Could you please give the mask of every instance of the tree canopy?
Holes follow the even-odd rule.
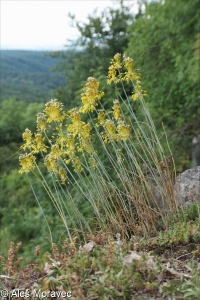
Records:
[[[131,14],[128,6],[124,5],[124,1],[120,1],[119,5],[115,8],[106,8],[100,16],[95,11],[93,15],[88,16],[88,19],[86,23],[81,23],[75,19],[75,16],[69,15],[72,26],[76,27],[79,30],[80,36],[77,40],[70,45],[71,51],[67,50],[65,53],[61,52],[51,54],[54,57],[61,57],[61,61],[58,68],[66,78],[66,86],[58,89],[56,94],[56,98],[63,102],[68,106],[72,105],[74,106],[80,97],[82,87],[89,76],[95,76],[100,80],[102,76],[106,76],[107,68],[112,57],[118,52],[122,53],[128,46],[128,42],[127,29],[130,23],[134,20],[134,16]]]
[[[185,0],[178,1],[164,0],[166,1],[152,2],[145,5],[145,11],[136,22],[129,27],[129,45],[126,52],[134,59],[136,67],[140,69],[142,74],[142,82],[144,87],[147,91],[149,96],[147,100],[157,126],[160,128],[162,121],[167,130],[169,139],[172,145],[177,162],[177,164],[181,164],[182,168],[186,168],[190,159],[191,143],[192,136],[198,132],[199,128],[199,103],[200,99],[199,90],[199,41],[199,15],[198,10],[199,4],[198,0],[189,1]]]

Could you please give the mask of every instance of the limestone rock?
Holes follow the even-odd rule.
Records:
[[[179,204],[183,204],[183,206],[187,206],[188,205],[193,201],[198,200],[196,201],[200,201],[200,165],[195,167],[187,170],[180,174],[177,178],[175,186],[175,192],[176,198]]]

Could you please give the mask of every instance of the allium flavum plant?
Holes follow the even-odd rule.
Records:
[[[24,142],[21,148],[26,152],[19,157],[21,168],[19,172],[28,174],[32,172],[42,184],[62,219],[70,237],[73,230],[91,233],[94,228],[97,230],[110,231],[128,236],[130,234],[148,234],[155,230],[158,222],[167,227],[167,214],[171,213],[175,215],[177,211],[177,206],[174,195],[173,188],[174,167],[172,156],[168,157],[170,149],[166,155],[162,146],[154,125],[144,101],[145,92],[141,88],[140,74],[133,69],[132,58],[116,54],[111,61],[108,71],[107,80],[108,85],[114,84],[117,92],[117,97],[113,101],[113,105],[108,112],[104,107],[104,100],[106,96],[100,89],[98,81],[94,77],[89,77],[82,91],[81,98],[81,107],[65,111],[63,106],[58,100],[54,99],[47,103],[42,113],[37,114],[37,130],[34,134],[27,128],[22,135]],[[41,171],[38,163],[42,159],[48,172]],[[141,120],[136,116],[135,109],[136,100],[137,102]],[[125,86],[132,87],[132,94],[126,92]],[[168,167],[171,162],[172,170]]]

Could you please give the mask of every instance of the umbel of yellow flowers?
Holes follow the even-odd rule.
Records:
[[[46,103],[44,110],[37,115],[37,129],[34,134],[27,128],[22,135],[24,143],[21,147],[26,153],[20,155],[19,159],[20,165],[19,173],[28,173],[36,168],[37,154],[40,153],[44,160],[44,163],[49,172],[53,173],[59,176],[64,183],[67,177],[66,171],[69,164],[71,164],[76,172],[81,172],[83,169],[80,157],[83,153],[87,158],[92,167],[96,166],[94,158],[97,152],[94,148],[92,129],[95,133],[101,126],[99,135],[104,143],[127,141],[131,136],[130,126],[126,124],[121,109],[119,100],[114,100],[112,110],[106,113],[105,109],[98,109],[98,106],[105,93],[99,90],[99,83],[94,77],[89,77],[82,92],[81,97],[82,106],[79,108],[74,108],[65,112],[63,105],[57,99],[53,99]],[[141,90],[140,81],[140,74],[134,71],[132,59],[124,56],[121,61],[121,54],[116,54],[111,61],[108,71],[107,80],[108,86],[112,83],[116,84],[125,82],[133,84],[134,88],[132,95],[132,100],[137,100],[141,95],[145,96],[145,92]],[[82,120],[82,115],[89,114],[96,111],[96,117],[90,122],[86,122]]]

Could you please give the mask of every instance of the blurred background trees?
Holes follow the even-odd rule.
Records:
[[[119,5],[115,8],[108,8],[99,15],[95,11],[92,16],[88,16],[87,23],[81,23],[75,19],[75,16],[69,15],[71,26],[75,27],[79,30],[80,36],[76,41],[70,42],[70,51],[54,53],[53,52],[52,57],[61,59],[58,65],[57,70],[61,71],[66,80],[66,87],[61,87],[55,92],[55,96],[69,107],[70,105],[75,106],[80,99],[81,90],[86,80],[90,76],[96,77],[99,81],[103,77],[105,78],[111,58],[118,52],[123,53],[127,47],[129,42],[127,31],[128,27],[136,17],[131,14],[129,7],[125,6],[123,1],[119,1]]]
[[[191,158],[191,143],[192,137],[200,130],[199,125],[200,106],[199,81],[199,65],[200,61],[199,48],[199,33],[200,29],[198,8],[199,4],[199,0],[189,1],[185,0],[177,1],[166,0],[158,2],[152,2],[147,5],[144,12],[137,21],[128,28],[129,40],[129,44],[127,52],[135,61],[135,66],[141,70],[142,76],[142,83],[149,96],[147,101],[157,127],[161,127],[163,123],[167,131],[170,144],[174,154],[178,169],[180,171],[190,166]]]

